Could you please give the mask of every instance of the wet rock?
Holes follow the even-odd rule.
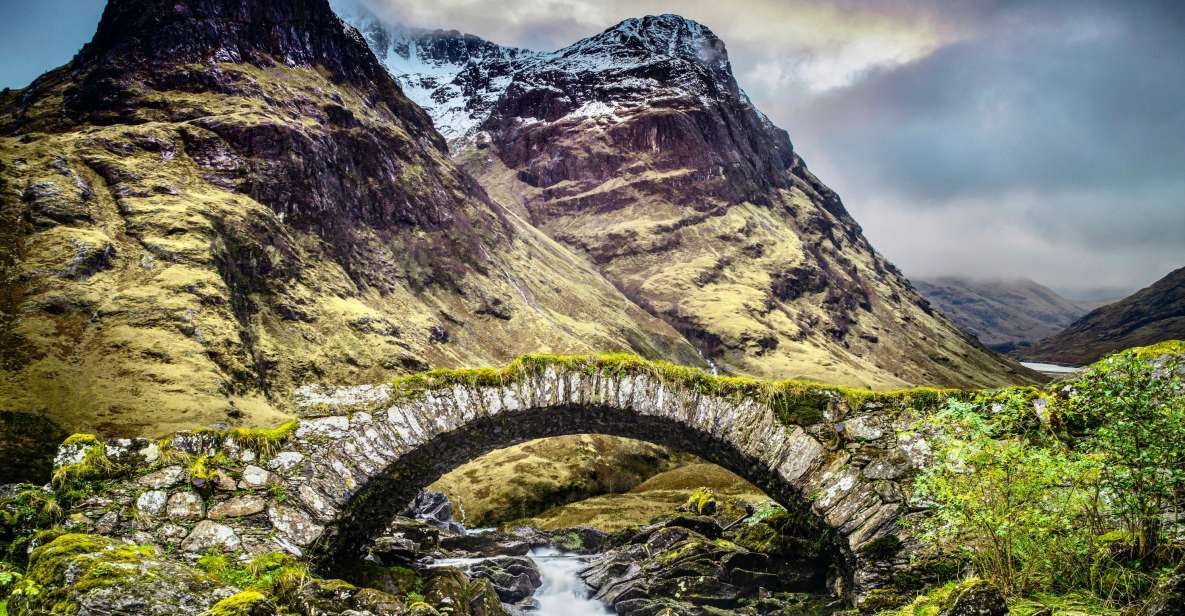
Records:
[[[531,547],[530,543],[495,532],[488,532],[451,536],[444,536],[440,538],[440,549],[443,553],[460,556],[498,556],[502,555],[519,556],[527,555]]]
[[[412,564],[423,558],[424,554],[417,543],[405,537],[398,537],[386,536],[377,538],[369,548],[369,554],[380,563],[387,566]]]
[[[541,575],[534,561],[527,557],[511,556],[503,556],[479,561],[465,569],[470,578],[482,578],[490,581],[501,601],[510,604],[519,604],[532,597],[541,584]]]
[[[453,521],[451,503],[446,495],[441,492],[422,490],[415,498],[405,511],[400,515],[425,521],[451,533],[464,533],[464,527]]]

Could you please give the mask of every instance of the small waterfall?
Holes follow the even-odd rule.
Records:
[[[534,597],[539,608],[529,613],[541,616],[613,616],[613,612],[609,610],[601,603],[589,597],[589,588],[578,575],[585,565],[582,559],[578,556],[561,552],[553,548],[536,548],[531,551],[529,556],[538,565],[542,582]]]

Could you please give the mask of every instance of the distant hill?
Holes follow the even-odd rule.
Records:
[[[961,327],[977,335],[982,342],[997,351],[1008,352],[1059,332],[1075,320],[1088,312],[1089,308],[1059,295],[1049,288],[1030,280],[977,280],[959,277],[913,278],[914,285],[927,300]]]
[[[1042,340],[1018,354],[1030,360],[1075,365],[1090,363],[1111,352],[1130,347],[1147,345],[1169,339],[1185,339],[1185,267],[1174,271],[1152,285],[1122,300],[1092,311],[1072,324],[1063,331]]]

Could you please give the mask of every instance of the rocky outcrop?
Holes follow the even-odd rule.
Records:
[[[1042,340],[1018,353],[1027,359],[1077,366],[1091,363],[1110,353],[1133,347],[1151,345],[1164,341],[1185,339],[1185,267],[1170,273],[1155,283],[1120,301],[1098,308],[1074,322],[1061,332]]]
[[[622,616],[652,615],[668,609],[680,614],[784,613],[793,606],[796,613],[811,613],[834,601],[825,588],[827,576],[835,573],[823,548],[826,542],[811,525],[796,525],[794,518],[782,512],[749,520],[753,512],[738,503],[716,499],[707,493],[694,496],[689,505],[690,514],[679,514],[663,522],[618,534],[608,540],[615,548],[596,557],[581,574],[600,601]]]
[[[1011,383],[1040,378],[995,356],[932,310],[897,270],[871,247],[837,195],[810,172],[785,133],[755,108],[733,77],[725,44],[709,28],[673,14],[630,19],[552,53],[500,47],[466,34],[386,28],[372,18],[358,20],[372,47],[450,142],[454,157],[494,196],[560,242],[589,258],[628,297],[678,330],[708,358],[726,371],[764,376],[798,376],[826,382],[890,387],[916,383],[962,385]]]
[[[1141,616],[1185,616],[1185,562],[1176,568],[1177,569],[1160,581],[1149,594],[1141,612]]]

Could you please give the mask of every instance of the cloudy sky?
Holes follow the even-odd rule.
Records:
[[[500,43],[544,50],[559,48],[628,17],[669,12],[692,18],[712,28],[727,44],[737,78],[762,110],[787,131],[812,169],[841,195],[874,244],[911,276],[959,274],[986,277],[1029,277],[1076,296],[1101,288],[1132,290],[1185,265],[1185,3],[1172,1],[866,0],[687,0],[333,0],[339,8],[361,1],[391,20],[414,26],[457,28]],[[103,3],[93,0],[45,0],[37,3],[0,3],[0,86],[21,87],[43,70],[65,62],[92,33]]]

